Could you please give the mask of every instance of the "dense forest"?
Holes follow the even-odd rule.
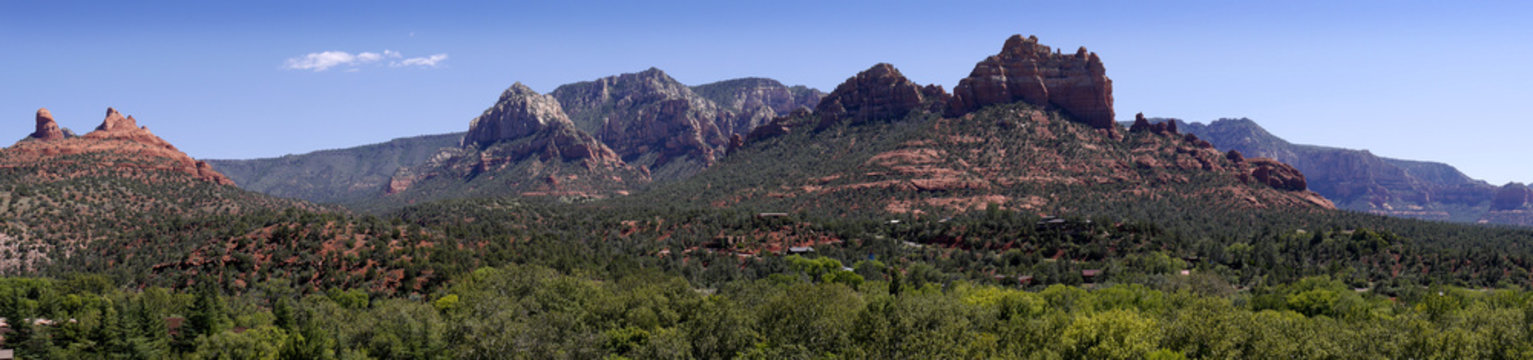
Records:
[[[56,280],[19,278],[0,279],[0,310],[7,319],[21,319],[6,336],[25,358],[354,359],[498,358],[1017,358],[1021,359],[1390,358],[1512,359],[1533,356],[1533,295],[1523,290],[1479,290],[1439,286],[1409,289],[1394,297],[1354,289],[1328,276],[1307,277],[1288,284],[1237,292],[1217,277],[1175,274],[1175,261],[1148,259],[1138,262],[1152,270],[1129,283],[1048,286],[1030,290],[956,280],[936,270],[894,271],[875,260],[859,261],[850,271],[833,258],[788,256],[783,269],[760,279],[728,281],[702,289],[679,276],[648,270],[609,276],[577,271],[568,273],[536,265],[490,266],[459,275],[449,285],[425,295],[381,298],[357,289],[298,294],[279,284],[228,296],[205,284],[174,291],[158,287],[123,289],[100,275],[71,275]]]
[[[1523,358],[1533,351],[1533,295],[1523,291],[1529,283],[1529,230],[1394,219],[1354,213],[1254,213],[1226,216],[1161,217],[1153,221],[1103,216],[1053,218],[995,208],[937,219],[913,216],[843,217],[805,213],[761,214],[735,210],[635,207],[604,203],[582,205],[506,198],[434,202],[379,216],[287,210],[155,225],[122,239],[156,237],[154,229],[204,229],[167,242],[205,245],[155,254],[127,251],[101,258],[78,253],[41,272],[48,277],[7,278],[0,292],[0,317],[13,320],[5,343],[27,358],[504,358],[1403,358]],[[341,238],[353,240],[347,251],[307,253],[284,249],[329,248]]]

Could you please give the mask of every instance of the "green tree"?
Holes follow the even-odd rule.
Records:
[[[1100,313],[1079,318],[1065,330],[1060,339],[1068,357],[1086,359],[1137,359],[1145,357],[1151,352],[1157,350],[1162,334],[1155,319],[1143,316],[1132,310],[1123,310],[1119,309]]]

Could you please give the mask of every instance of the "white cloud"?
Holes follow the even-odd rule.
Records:
[[[339,51],[326,51],[318,53],[311,53],[301,57],[287,59],[285,66],[286,69],[324,71],[332,67],[354,63],[358,58],[350,53]]]
[[[290,70],[309,70],[320,72],[339,67],[346,68],[346,72],[357,72],[361,66],[378,63],[385,59],[400,59],[404,57],[400,52],[389,50],[384,50],[380,53],[370,52],[364,52],[353,54],[343,51],[325,51],[287,59],[283,68]],[[388,64],[393,67],[415,66],[434,67],[448,58],[447,54],[438,54],[427,57],[406,58]]]
[[[423,57],[409,58],[391,63],[390,65],[395,67],[412,66],[435,67],[441,62],[446,60],[449,56],[446,54],[435,54],[428,57]]]
[[[364,52],[356,55],[356,61],[363,63],[373,62],[382,59],[382,55],[377,53],[368,52]]]

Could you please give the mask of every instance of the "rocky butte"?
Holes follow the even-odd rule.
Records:
[[[89,153],[103,153],[123,158],[103,160],[103,165],[128,170],[157,170],[183,173],[202,180],[227,185],[234,185],[233,181],[214,170],[205,162],[195,160],[152,133],[145,127],[139,127],[132,116],[126,117],[113,108],[107,108],[105,120],[95,130],[80,137],[70,137],[58,127],[49,111],[45,108],[38,110],[36,117],[37,131],[27,138],[6,149],[6,156],[0,167],[18,167],[50,162],[58,157]]]
[[[36,114],[36,131],[29,136],[33,138],[46,141],[49,140],[59,140],[65,138],[65,134],[56,123],[49,110],[45,108],[40,108]]]
[[[1114,129],[1115,114],[1113,109],[1112,82],[1105,74],[1105,68],[1099,57],[1082,47],[1073,54],[1062,54],[1040,44],[1035,36],[1025,38],[1015,35],[1006,40],[1001,52],[978,63],[969,76],[961,80],[954,90],[948,109],[948,116],[957,116],[991,105],[1022,101],[1043,107],[1059,109],[1078,121],[1099,129]]]

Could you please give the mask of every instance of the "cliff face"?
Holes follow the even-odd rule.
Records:
[[[726,114],[711,101],[695,94],[691,89],[657,69],[652,68],[645,71],[560,86],[552,93],[579,129],[590,133],[617,153],[624,161],[664,174],[666,179],[687,177],[716,161],[728,145],[728,135],[718,126],[727,119]]]
[[[1505,185],[1498,189],[1491,202],[1491,211],[1519,210],[1524,208],[1531,202],[1533,202],[1533,188],[1514,182]]]
[[[1000,53],[978,63],[969,76],[961,80],[953,91],[953,96],[948,108],[948,116],[955,116],[974,111],[985,106],[1023,101],[1041,107],[1059,109],[1075,120],[1099,129],[1113,129],[1115,115],[1113,107],[1112,82],[1105,74],[1105,68],[1100,58],[1082,47],[1073,54],[1061,54],[1044,45],[1040,45],[1036,37],[1023,38],[1018,34],[1006,40]]]
[[[814,109],[825,95],[818,90],[801,86],[788,87],[775,80],[763,78],[742,78],[711,83],[692,87],[695,93],[715,103],[727,113],[720,125],[721,130],[730,135],[743,135],[777,117],[786,115],[800,108]]]
[[[554,127],[574,127],[573,122],[566,116],[559,103],[550,96],[538,94],[518,81],[502,93],[498,101],[481,115],[473,120],[463,140],[463,146],[485,146],[499,141],[521,138]]]

